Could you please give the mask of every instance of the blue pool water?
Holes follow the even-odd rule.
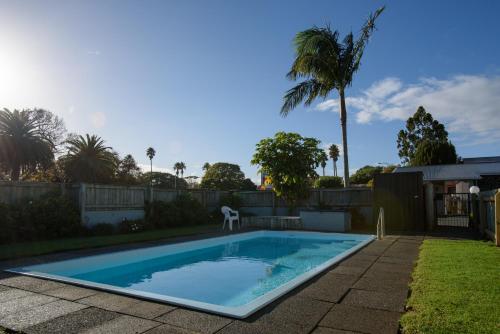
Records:
[[[284,293],[301,283],[295,280],[306,274],[305,280],[331,264],[333,259],[348,255],[353,250],[372,240],[373,236],[335,234],[329,233],[260,231],[198,241],[119,252],[15,269],[14,271],[87,285],[184,305],[230,315],[247,314],[279,296],[275,290]]]

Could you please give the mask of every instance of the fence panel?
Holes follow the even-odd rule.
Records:
[[[100,209],[104,210],[123,209],[140,209],[144,207],[146,187],[131,187],[102,185],[97,185],[85,184],[85,206],[87,210],[96,210]]]
[[[0,181],[0,203],[11,204],[15,204],[27,200],[37,199],[46,194],[50,192],[59,190],[66,191],[67,189],[65,184],[57,183],[35,182],[20,182]]]
[[[166,189],[159,189],[153,188],[154,194],[154,200],[157,201],[170,202],[174,200],[177,196],[177,192],[176,190]]]

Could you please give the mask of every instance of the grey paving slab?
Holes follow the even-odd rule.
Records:
[[[394,273],[400,273],[409,274],[413,271],[413,267],[412,265],[404,264],[399,264],[387,263],[377,262],[368,270],[375,271],[382,271]]]
[[[147,331],[146,333],[149,334],[195,334],[200,333],[177,327],[168,324],[164,324],[160,326],[159,326]]]
[[[352,259],[354,259],[362,261],[371,261],[373,262],[379,258],[379,256],[377,255],[367,254],[359,253],[359,252],[355,254],[347,259],[347,260]]]
[[[157,326],[161,325],[161,323],[150,320],[135,317],[127,315],[123,315],[112,320],[82,332],[82,334],[113,334],[117,333],[122,334],[132,334],[143,333]]]
[[[385,263],[402,264],[413,265],[416,263],[416,259],[412,257],[413,258],[405,258],[395,257],[385,256],[386,255],[382,256],[376,262]]]
[[[371,277],[363,277],[355,283],[353,287],[356,289],[374,291],[388,292],[395,291],[400,291],[402,290],[407,291],[409,286],[408,279],[385,279],[381,280],[375,279]]]
[[[255,322],[235,321],[221,330],[216,334],[286,334],[305,334],[310,332],[313,328],[309,325],[304,324],[300,325],[295,323],[262,320]]]
[[[351,289],[341,303],[351,305],[369,308],[378,309],[396,312],[404,312],[404,308],[406,304],[407,293],[407,289],[396,290],[388,292],[374,291]]]
[[[100,292],[99,291],[70,285],[65,285],[65,286],[43,292],[44,294],[68,300],[73,301],[94,295]]]
[[[340,282],[342,281],[336,283],[332,280],[324,279],[326,280],[320,280],[302,289],[298,294],[299,296],[316,300],[329,302],[334,303],[338,302],[348,291],[351,288],[352,284],[351,282]]]
[[[8,315],[0,320],[0,326],[15,330],[21,330],[35,325],[82,309],[88,307],[85,305],[79,304],[63,300],[57,300],[57,301],[32,308],[13,314]]]
[[[356,276],[358,277],[362,275],[366,269],[364,268],[348,266],[340,265],[330,271],[330,273],[347,275]]]
[[[325,327],[318,327],[311,333],[314,334],[357,334],[361,332],[359,332],[348,331],[336,329]]]
[[[43,322],[25,329],[24,332],[31,334],[66,334],[79,333],[92,328],[101,324],[119,317],[119,314],[112,312],[96,308],[87,308],[85,309],[79,310],[57,318]]]
[[[52,302],[57,300],[57,298],[52,297],[39,294],[32,294],[27,296],[13,299],[0,303],[0,319],[10,314],[16,313],[23,310]]]
[[[10,300],[27,296],[32,295],[33,295],[33,293],[28,291],[17,289],[15,289],[11,288],[11,289],[0,291],[0,303],[2,303]]]
[[[101,308],[112,311],[119,311],[140,302],[142,300],[132,298],[110,293],[100,292],[96,294],[79,300],[77,302],[87,305]]]
[[[47,280],[26,276],[20,276],[22,275],[1,279],[0,284],[21,289],[30,291],[35,292],[42,292],[64,286],[64,284],[58,282]]]
[[[398,332],[398,322],[401,314],[397,312],[370,309],[342,304],[336,304],[332,309],[323,319],[320,323],[319,326],[358,332],[374,334],[389,334]]]
[[[313,328],[331,308],[334,304],[332,303],[304,298],[297,296],[293,296],[285,300],[269,310],[266,309],[265,320],[276,323],[286,323],[284,322],[295,323],[301,325],[311,325]]]
[[[155,319],[156,320],[193,331],[207,334],[216,332],[233,321],[231,319],[215,315],[183,309],[177,309]]]
[[[360,276],[354,275],[339,274],[339,273],[332,271],[331,271],[324,274],[326,275],[321,276],[318,280],[322,280],[329,281],[332,285],[335,284],[352,284],[358,280]]]
[[[364,275],[363,277],[369,278],[377,280],[392,280],[409,281],[411,277],[411,273],[395,272],[389,272],[382,270],[375,270],[369,269]]]
[[[126,306],[126,307],[119,310],[120,313],[122,313],[148,319],[153,319],[172,311],[178,307],[170,305],[151,302],[145,301],[141,301],[141,302]]]
[[[366,269],[371,266],[374,262],[375,261],[367,261],[359,259],[355,258],[350,258],[342,262],[342,266],[355,267],[359,267],[365,269]]]

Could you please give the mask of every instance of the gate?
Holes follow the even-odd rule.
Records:
[[[425,214],[423,184],[423,174],[419,172],[392,173],[376,175],[374,179],[374,214],[377,215],[380,207],[384,207],[386,229],[390,231],[402,231],[406,230],[415,231],[423,231],[425,227]]]
[[[436,223],[437,226],[456,227],[470,227],[471,202],[469,193],[437,193],[434,198]]]

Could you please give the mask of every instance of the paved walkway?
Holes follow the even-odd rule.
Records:
[[[408,292],[408,282],[423,236],[390,236],[381,241],[375,241],[328,271],[288,294],[245,320],[238,320],[118,295],[46,280],[2,273],[0,277],[0,327],[30,333],[118,333],[122,334],[135,333],[159,334],[166,333],[222,333],[287,333],[343,334],[352,333],[397,333],[399,319],[404,309]]]

